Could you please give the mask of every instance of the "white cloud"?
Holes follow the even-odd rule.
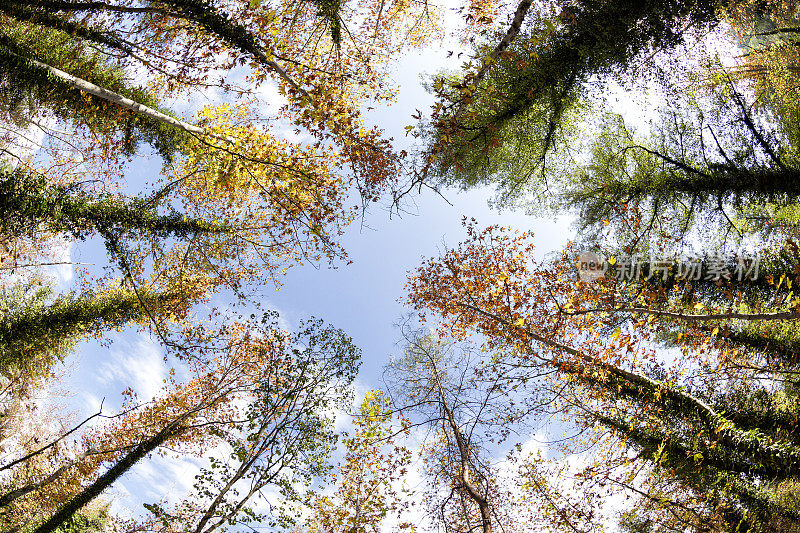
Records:
[[[74,266],[71,264],[72,260],[72,247],[73,243],[65,238],[61,238],[57,243],[53,245],[50,251],[53,263],[65,263],[50,267],[50,271],[56,279],[59,287],[63,288],[67,286],[72,282],[74,275]]]
[[[121,389],[130,385],[142,401],[150,401],[158,394],[166,377],[166,367],[163,360],[163,354],[159,345],[146,334],[139,333],[135,342],[125,340],[117,342],[111,352],[109,359],[101,363],[97,371],[98,379],[105,385],[118,385]]]
[[[269,81],[260,85],[257,90],[256,93],[262,102],[266,104],[265,108],[259,110],[276,116],[281,107],[288,104],[288,100],[285,96],[280,94],[277,83],[273,81]]]
[[[111,500],[113,514],[127,518],[140,517],[146,515],[142,503],[155,503],[161,501],[166,497],[172,502],[178,502],[189,494],[193,486],[195,477],[200,470],[196,459],[189,457],[173,455],[165,457],[155,455],[148,460],[142,461],[135,465],[114,487]]]

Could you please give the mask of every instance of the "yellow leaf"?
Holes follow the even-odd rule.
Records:
[[[607,260],[609,264],[614,265],[616,264],[616,259],[614,256],[610,256]]]
[[[520,318],[516,320],[514,324],[517,326],[524,327],[525,323],[525,319],[524,318]]]

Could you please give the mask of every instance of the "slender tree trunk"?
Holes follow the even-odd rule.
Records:
[[[115,104],[139,114],[187,132],[201,135],[206,133],[204,129],[181,120],[175,118],[130,99],[115,92],[98,86],[90,82],[74,76],[59,69],[37,60],[21,56],[8,50],[7,53],[21,60],[29,62],[36,67],[45,71],[49,74],[64,81],[74,88]]]
[[[522,0],[518,6],[511,24],[505,35],[485,61],[480,69],[472,80],[473,91],[476,89],[488,71],[497,61],[502,53],[512,42],[519,32],[523,21],[532,4],[532,0]],[[463,100],[459,106],[455,114],[454,118],[459,118],[466,110],[467,104],[467,100]]]
[[[222,40],[244,52],[249,54],[260,63],[279,75],[288,85],[310,100],[310,94],[303,88],[277,63],[269,58],[246,29],[220,14],[212,9],[209,9],[209,5],[201,0],[164,0],[165,4],[170,5],[180,13],[183,18],[199,25]]]
[[[151,437],[143,441],[110,468],[93,483],[60,507],[53,516],[35,529],[32,533],[52,533],[68,520],[77,512],[100,494],[139,461],[170,438],[176,436],[186,429],[182,424],[190,415],[186,413],[168,425]]]
[[[761,313],[746,313],[732,312],[705,314],[697,314],[685,313],[639,307],[622,307],[616,308],[608,307],[602,308],[585,309],[577,311],[562,311],[567,315],[578,315],[605,312],[606,313],[639,313],[649,315],[672,318],[678,320],[686,322],[701,322],[725,320],[766,321],[800,320],[800,312],[795,309],[784,311]]]
[[[561,343],[523,327],[513,325],[507,320],[469,304],[456,304],[510,328],[521,330],[529,340],[570,355],[577,359],[573,364],[568,361],[542,359],[544,363],[551,365],[561,371],[581,377],[595,372],[604,373],[642,395],[648,395],[653,402],[665,404],[669,401],[674,409],[682,409],[689,413],[694,413],[701,421],[714,430],[720,443],[760,462],[770,469],[785,472],[787,476],[800,474],[800,448],[788,442],[777,442],[772,438],[762,433],[756,434],[751,431],[744,431],[705,402],[688,392],[661,383],[644,376],[598,359],[573,347]]]
[[[479,488],[471,481],[470,474],[469,447],[455,421],[453,413],[448,404],[438,377],[438,372],[434,362],[433,370],[440,402],[442,407],[445,412],[446,418],[457,444],[461,466],[459,477],[459,482],[466,491],[469,496],[478,506],[481,517],[481,525],[483,533],[492,533],[491,512],[487,498],[481,492]]]

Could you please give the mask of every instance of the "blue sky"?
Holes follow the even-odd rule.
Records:
[[[279,311],[290,326],[312,315],[347,331],[364,352],[364,367],[360,378],[364,384],[374,383],[399,337],[392,325],[407,311],[399,300],[404,296],[403,286],[410,272],[421,263],[422,258],[436,255],[447,247],[455,245],[465,237],[461,217],[475,217],[482,226],[493,224],[509,225],[521,230],[534,229],[539,254],[543,254],[562,246],[572,234],[569,218],[543,219],[526,215],[522,209],[498,212],[487,205],[494,191],[485,188],[466,191],[444,189],[441,196],[427,189],[409,195],[402,214],[390,213],[387,200],[371,205],[368,214],[347,226],[342,242],[352,264],[337,263],[334,269],[325,264],[313,265],[306,263],[291,267],[279,287],[260,287],[266,306]],[[405,135],[404,127],[417,122],[409,116],[419,109],[426,113],[433,99],[422,86],[422,77],[446,67],[455,68],[462,60],[446,59],[447,46],[431,47],[395,63],[393,77],[399,87],[398,100],[391,106],[371,112],[368,118],[394,138],[396,149],[412,150],[412,138]],[[106,362],[106,350],[91,342],[84,344],[74,359],[78,365],[71,376],[76,383],[89,384],[94,370]],[[141,194],[141,183],[153,183],[163,163],[157,156],[139,159],[126,177],[127,193]],[[106,250],[99,239],[72,244],[71,261],[107,265]],[[204,105],[200,99],[192,102],[178,102],[176,107],[189,110]],[[116,335],[118,343],[136,344],[140,336]],[[91,387],[84,386],[74,390],[90,391]]]
[[[347,332],[362,351],[362,365],[358,380],[358,389],[380,388],[383,369],[392,354],[399,353],[401,335],[394,325],[409,311],[402,302],[407,277],[423,260],[459,243],[465,236],[462,217],[476,218],[480,226],[494,224],[509,225],[519,230],[534,230],[538,256],[559,249],[573,235],[570,218],[544,219],[527,216],[523,210],[497,212],[486,205],[494,192],[486,188],[467,191],[443,190],[444,198],[428,190],[409,196],[403,215],[391,214],[385,202],[373,205],[363,220],[351,223],[341,241],[352,263],[335,266],[301,264],[290,269],[279,287],[260,287],[264,306],[279,311],[286,327],[293,328],[304,319],[316,317]],[[130,386],[146,401],[157,394],[169,370],[158,342],[147,334],[132,329],[110,335],[111,345],[84,341],[64,366],[65,379],[46,392],[65,400],[77,420],[96,412],[103,401],[104,411],[110,414],[120,407],[120,392]],[[395,147],[413,152],[412,139],[406,136],[405,127],[416,122],[411,116],[417,109],[426,114],[433,99],[422,86],[421,76],[461,65],[456,45],[433,43],[429,49],[408,54],[394,65],[392,77],[399,87],[397,100],[392,106],[371,111],[366,117],[395,139]],[[199,460],[173,461],[157,457],[136,466],[107,496],[121,513],[142,513],[142,502],[154,502],[166,493],[178,494],[190,488]],[[160,172],[161,160],[156,156],[137,160],[126,177],[128,193],[140,193],[141,183],[153,183]],[[75,262],[107,264],[106,250],[98,240],[72,245],[70,259]],[[214,101],[210,93],[206,102],[201,96],[189,102],[176,102],[175,108],[190,115],[202,105]],[[616,95],[620,111],[631,112],[630,95],[619,90]],[[265,90],[272,111],[281,100],[274,88]],[[61,267],[62,288],[70,290],[70,278]],[[527,440],[526,449],[542,448],[533,440]],[[225,306],[225,300],[218,297],[213,304]],[[655,110],[645,105],[642,116]],[[457,51],[448,58],[448,50]]]
[[[383,368],[392,353],[397,353],[400,335],[394,324],[408,311],[401,302],[408,273],[420,264],[422,258],[434,255],[465,238],[462,216],[475,217],[481,225],[502,224],[536,231],[539,254],[556,249],[569,238],[569,219],[550,220],[536,219],[519,211],[498,213],[487,206],[492,190],[482,189],[465,192],[450,190],[442,191],[448,201],[428,190],[410,196],[403,216],[391,215],[385,203],[373,205],[363,220],[356,221],[348,227],[342,241],[352,263],[336,266],[302,264],[289,269],[280,288],[261,287],[265,306],[279,311],[285,324],[291,328],[304,319],[314,316],[347,332],[362,351],[362,367],[358,379],[358,389],[380,388]],[[77,420],[96,412],[102,401],[104,413],[113,413],[120,405],[120,391],[131,386],[144,401],[157,394],[169,369],[164,362],[162,349],[150,335],[132,330],[110,334],[111,345],[85,341],[66,362],[64,380],[47,392],[65,400]],[[390,107],[372,112],[371,119],[396,140],[396,147],[410,149],[411,137],[406,137],[404,127],[415,122],[409,117],[417,109],[426,112],[432,100],[421,85],[420,73],[432,73],[445,66],[447,47],[436,47],[404,59],[395,65],[395,78],[400,88],[397,102]],[[165,491],[178,493],[189,489],[199,463],[195,460],[178,462],[155,458],[136,467],[108,494],[118,512],[139,514],[142,502],[155,502]],[[153,183],[162,163],[156,156],[138,160],[127,177],[128,192],[138,192],[140,183]],[[107,265],[106,251],[98,239],[72,245],[71,261]],[[62,288],[69,289],[69,276],[64,277],[62,268]],[[177,107],[195,108],[197,102],[179,103]],[[457,67],[461,60],[452,60],[450,67]],[[54,394],[62,390],[65,396]]]
[[[264,306],[279,311],[285,324],[291,329],[306,318],[316,317],[347,332],[362,351],[362,365],[358,380],[358,389],[380,388],[383,369],[390,356],[399,352],[400,333],[394,325],[409,311],[401,302],[407,277],[426,257],[433,256],[465,239],[462,217],[475,217],[481,226],[493,224],[508,225],[520,230],[534,230],[538,256],[560,249],[573,234],[570,218],[544,219],[527,216],[523,210],[497,212],[487,205],[494,191],[484,188],[469,191],[443,190],[445,199],[428,190],[410,196],[403,215],[390,214],[385,201],[372,206],[363,220],[357,220],[348,227],[342,241],[352,263],[336,266],[301,264],[290,269],[279,287],[260,287]],[[68,403],[79,418],[94,413],[104,398],[104,411],[113,412],[120,404],[120,391],[131,386],[144,401],[157,393],[169,369],[163,361],[163,353],[157,342],[145,333],[129,330],[109,336],[114,342],[109,346],[87,341],[67,362],[68,376],[60,388],[68,392]],[[405,126],[416,124],[411,115],[418,109],[427,112],[433,99],[422,87],[421,75],[433,73],[443,68],[457,68],[461,62],[455,53],[448,61],[446,52],[453,47],[435,45],[425,51],[405,57],[395,65],[393,78],[399,86],[398,99],[392,106],[371,112],[369,118],[395,140],[395,148],[411,150],[411,138],[405,136]],[[165,490],[177,493],[190,488],[198,461],[176,462],[157,458],[137,466],[110,494],[115,502],[115,510],[140,514],[142,502],[155,502]],[[138,192],[142,183],[152,183],[160,171],[161,161],[155,157],[138,160],[127,177],[129,193]],[[73,245],[71,252],[72,261],[101,264],[107,263],[105,248],[97,240]],[[190,112],[204,103],[202,98],[188,102],[177,102],[177,108]],[[630,111],[629,95],[618,93],[618,105]],[[270,91],[270,102],[277,101],[277,93]],[[225,305],[224,299],[217,298],[214,305]],[[527,448],[539,446],[533,441],[528,441]]]

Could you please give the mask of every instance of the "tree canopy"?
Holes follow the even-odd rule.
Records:
[[[798,6],[791,2],[557,0],[551,2],[476,0],[442,8],[423,0],[0,0],[0,529],[28,533],[109,531],[210,532],[266,529],[299,533],[586,531],[800,531],[800,329],[800,270],[798,128]],[[576,239],[540,258],[530,228],[483,227],[466,212],[463,238],[409,271],[397,357],[368,353],[369,371],[360,373],[361,353],[348,333],[328,323],[356,323],[341,292],[365,290],[360,286],[327,287],[339,308],[335,316],[301,319],[305,308],[279,315],[270,301],[293,266],[312,291],[311,272],[323,267],[350,269],[349,226],[406,211],[426,187],[456,202],[460,191],[493,186],[495,208],[572,217]],[[409,88],[398,67],[443,42],[464,64],[429,76],[430,109],[416,109],[401,140],[387,106]],[[99,380],[150,372],[146,393],[131,386],[70,416],[57,391],[82,397],[67,375],[91,351]],[[140,471],[162,468],[181,488],[151,487],[132,513],[119,511],[120,493]],[[124,335],[152,343],[159,370],[131,368],[111,350]],[[642,114],[613,101],[647,97]],[[405,235],[397,248],[423,246],[423,235]],[[69,267],[69,278],[51,276],[57,266]]]

